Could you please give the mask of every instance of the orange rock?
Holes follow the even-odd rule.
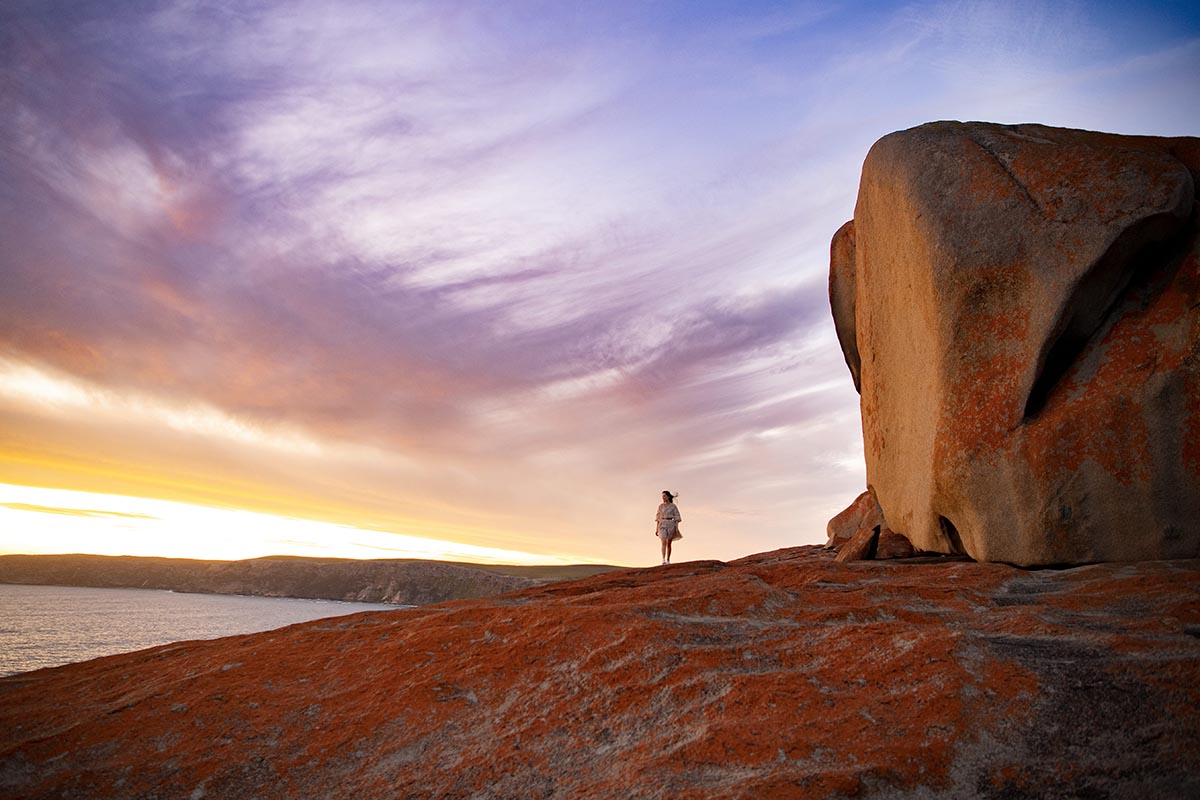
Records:
[[[1200,785],[1200,561],[1164,561],[1027,572],[1001,564],[870,561],[840,564],[815,545],[757,555],[731,563],[697,562],[617,572],[491,598],[321,620],[258,634],[176,644],[0,679],[0,797],[241,798],[530,798],[994,797],[1037,796],[1050,786],[1061,797],[1196,797]]]
[[[860,396],[868,481],[891,526],[920,549],[1027,565],[1200,557],[1200,224],[1200,139],[1132,137],[1031,125],[937,122],[885,136],[872,147],[864,165],[853,224],[837,231],[831,249],[831,304],[840,341]]]
[[[885,525],[882,512],[872,493],[868,490],[859,495],[849,506],[830,520],[827,525],[828,540],[826,545],[827,549],[836,549],[862,529]]]
[[[911,543],[906,537],[887,528],[882,528],[879,533],[874,558],[880,560],[888,559],[907,558],[914,556],[915,551]]]
[[[868,560],[875,558],[875,552],[881,527],[876,526],[872,528],[862,528],[838,550],[836,561],[841,562]]]

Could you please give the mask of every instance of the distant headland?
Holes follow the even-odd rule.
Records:
[[[305,598],[403,605],[420,605],[458,599],[471,599],[523,589],[559,580],[580,578],[618,569],[614,566],[589,564],[554,566],[488,565],[409,559],[364,560],[276,556],[234,561],[73,554],[67,555],[0,555],[0,583],[157,589],[181,592]]]

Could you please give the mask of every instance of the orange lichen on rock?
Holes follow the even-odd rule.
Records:
[[[1027,572],[1004,565],[910,560],[840,564],[818,546],[755,555],[729,564],[697,562],[613,573],[491,598],[317,621],[259,634],[178,644],[0,679],[0,797],[96,797],[715,798],[879,796],[1010,797],[1019,787],[1059,786],[1061,796],[1185,796],[1200,789],[1200,740],[1195,712],[1200,696],[1200,562],[1092,566],[1064,571]]]
[[[978,560],[1040,565],[1200,556],[1200,471],[1195,404],[1200,387],[1200,138],[1130,137],[1033,125],[937,122],[887,135],[873,145],[864,164],[854,218],[835,234],[830,263],[831,311],[854,384],[860,391],[867,480],[892,529],[905,535],[922,551],[964,552]]]

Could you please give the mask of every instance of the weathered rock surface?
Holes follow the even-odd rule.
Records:
[[[830,255],[829,297],[835,323],[835,330],[856,390],[860,390],[861,357],[858,349],[855,327],[856,286],[855,281],[855,229],[853,221],[848,221],[836,232],[831,242]]]
[[[864,560],[869,560],[874,558],[880,530],[877,526],[872,528],[862,528],[838,549],[836,560],[841,563]]]
[[[828,540],[825,547],[834,548],[839,547],[865,527],[869,529],[887,525],[879,505],[869,490],[861,494],[845,509],[830,520],[827,525]]]
[[[887,528],[882,528],[879,533],[876,547],[875,558],[880,560],[906,558],[914,557],[916,553],[911,543],[906,537]]]
[[[179,644],[0,679],[0,797],[515,798],[1054,798],[1193,798],[1200,791],[1200,561],[1146,562],[1030,572],[995,563],[838,562],[816,546],[759,555],[732,563],[694,562],[560,583],[499,597],[319,621],[259,634]]]
[[[1030,125],[939,122],[885,136],[867,154],[853,223],[837,232],[831,250],[831,302],[845,357],[860,388],[868,482],[891,526],[923,551],[964,552],[979,560],[1035,565],[1200,556],[1200,204],[1200,139],[1131,137]]]
[[[362,560],[281,556],[234,561],[213,561],[144,557],[119,557],[78,555],[0,555],[0,583],[163,589],[184,592],[306,598],[412,605],[482,597],[521,589],[555,580],[581,577],[615,569],[606,565],[532,566],[480,565],[405,559]]]

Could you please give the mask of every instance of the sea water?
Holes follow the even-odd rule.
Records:
[[[395,609],[399,606],[320,600],[181,593],[158,590],[0,584],[0,676],[73,662],[184,640],[205,639],[267,630],[305,621],[371,610]]]

